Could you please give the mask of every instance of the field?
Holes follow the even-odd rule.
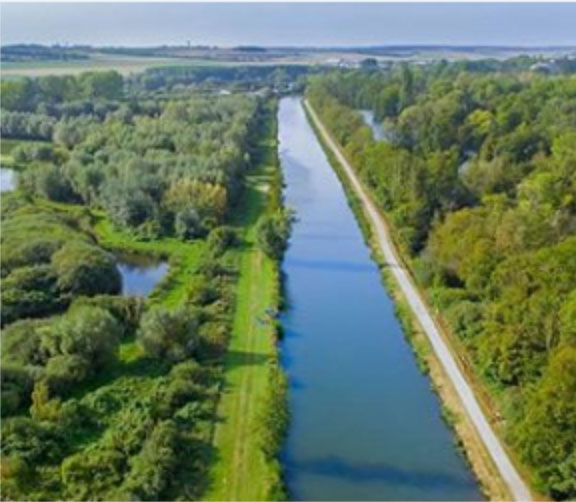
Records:
[[[1,78],[32,77],[37,77],[49,75],[75,75],[89,71],[105,71],[114,70],[125,76],[134,73],[138,73],[153,67],[184,65],[192,65],[195,61],[174,58],[138,57],[104,56],[81,60],[59,61],[47,61],[8,63],[1,63]]]

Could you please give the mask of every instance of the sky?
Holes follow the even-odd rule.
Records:
[[[352,46],[413,44],[488,45],[576,45],[576,3],[383,3],[307,3],[209,3],[1,3],[1,44],[20,43],[114,45],[142,46],[151,45],[184,45],[189,41],[193,44],[227,46],[243,45],[284,46]]]

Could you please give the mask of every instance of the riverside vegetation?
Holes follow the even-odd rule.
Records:
[[[269,254],[271,271],[286,242],[289,224],[276,197],[273,211],[262,197],[255,201],[246,188],[259,172],[260,149],[274,119],[273,101],[258,96],[180,93],[178,97],[130,94],[122,77],[112,71],[71,77],[48,77],[2,82],[2,138],[45,141],[41,142],[19,141],[9,153],[20,170],[17,191],[2,196],[2,497],[14,500],[157,500],[198,499],[212,483],[207,471],[217,453],[211,439],[226,366],[222,365],[235,317],[253,315],[240,309],[238,278],[246,275],[242,264],[246,253]],[[120,297],[121,280],[112,251],[133,251],[160,255],[170,261],[170,271],[148,298]],[[270,394],[270,408],[277,409],[284,392],[282,377],[277,368],[264,386]],[[278,423],[262,424],[264,434],[278,437]],[[268,440],[261,447],[266,461],[274,461]],[[275,288],[275,274],[261,277],[265,287]],[[231,217],[251,213],[251,219]]]
[[[476,370],[498,405],[505,438],[532,474],[535,486],[557,500],[576,496],[575,472],[576,458],[576,260],[576,110],[573,105],[576,94],[576,81],[573,76],[549,76],[517,71],[506,66],[495,72],[491,67],[438,63],[422,68],[399,65],[387,72],[371,71],[340,72],[314,78],[307,94],[394,226],[397,236],[417,280],[465,349]],[[374,141],[369,127],[365,125],[357,109],[372,109],[391,133],[391,142]]]

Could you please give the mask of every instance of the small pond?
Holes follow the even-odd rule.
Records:
[[[7,168],[2,167],[0,170],[0,192],[6,192],[13,191],[16,186],[16,174],[14,170]]]
[[[123,254],[117,255],[118,263],[118,268],[122,277],[122,295],[127,296],[147,296],[158,283],[166,274],[169,268],[168,263],[164,260],[148,256],[133,254]]]
[[[371,128],[374,141],[383,141],[391,143],[394,143],[395,139],[395,134],[393,128],[388,124],[381,122],[376,119],[375,114],[372,110],[358,110],[365,124]]]

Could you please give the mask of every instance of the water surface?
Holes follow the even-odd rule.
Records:
[[[8,168],[0,167],[0,192],[6,192],[13,191],[16,187],[16,174],[14,170]]]
[[[117,265],[122,277],[122,295],[127,296],[147,296],[168,271],[168,262],[146,256],[129,254],[123,254],[118,256],[118,260]]]
[[[279,111],[279,131],[281,163],[285,178],[287,204],[296,209],[298,218],[283,265],[289,309],[282,316],[285,337],[281,347],[282,360],[289,377],[291,424],[282,457],[291,498],[297,500],[482,500],[475,480],[455,445],[451,432],[441,418],[440,405],[428,379],[421,374],[394,313],[394,306],[381,282],[380,272],[374,263],[340,185],[308,123],[298,98],[282,98]]]

